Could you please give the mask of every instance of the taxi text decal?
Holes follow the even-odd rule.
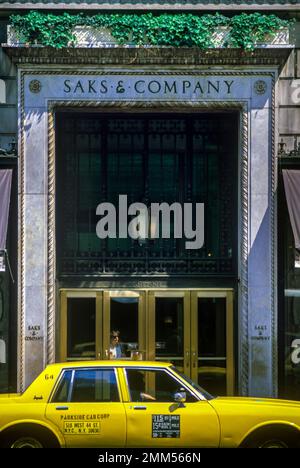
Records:
[[[78,414],[76,415],[65,415],[60,418],[63,419],[63,433],[71,435],[84,435],[88,434],[91,435],[95,435],[100,434],[101,430],[101,420],[109,418],[109,414]]]
[[[152,438],[180,438],[180,415],[152,415]]]

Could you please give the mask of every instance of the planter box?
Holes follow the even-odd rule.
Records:
[[[267,37],[265,41],[257,43],[258,48],[259,47],[280,47],[291,46],[290,39],[290,32],[289,28],[282,28],[273,36],[271,35]]]
[[[93,48],[102,47],[117,46],[118,44],[115,38],[111,34],[110,30],[105,28],[99,28],[99,29],[89,26],[76,26],[73,32],[75,39],[75,47],[84,48]]]
[[[109,30],[105,28],[99,28],[99,29],[89,26],[75,26],[73,32],[73,34],[75,39],[74,44],[69,42],[69,46],[84,48],[93,48],[102,47],[117,46],[118,44],[115,38],[111,34]],[[7,45],[14,47],[23,46],[29,46],[25,39],[23,35],[18,35],[12,26],[7,26]],[[35,44],[30,44],[30,46],[41,46],[41,44],[33,43]]]
[[[27,45],[26,44],[26,42],[24,36],[20,35],[20,36],[17,34],[15,30],[12,26],[8,25],[7,28],[7,45],[14,47]]]
[[[275,47],[287,47],[291,46],[290,41],[290,33],[289,28],[283,28],[278,30],[275,35],[268,35],[263,42],[258,42],[254,45],[258,48]],[[227,45],[230,40],[230,28],[224,27],[218,27],[212,35],[212,41],[215,48],[221,48]]]
[[[230,28],[226,27],[220,27],[216,28],[212,35],[212,41],[214,48],[222,48],[228,41],[230,37]]]
[[[83,48],[115,47],[119,45],[116,39],[112,35],[109,29],[105,28],[96,28],[89,26],[76,26],[73,31],[75,42],[69,44],[70,47]],[[277,47],[291,47],[290,41],[289,28],[282,28],[273,36],[266,37],[265,41],[256,44],[256,48]],[[226,27],[219,27],[213,32],[212,36],[213,48],[220,48],[227,47],[228,42],[230,39],[230,29]],[[22,36],[18,36],[15,30],[10,26],[8,26],[8,34],[7,45],[15,47],[29,45]],[[135,47],[135,46],[128,37],[128,42],[124,47]],[[39,44],[29,44],[32,46],[42,46]],[[152,47],[148,44],[145,44],[144,47]]]

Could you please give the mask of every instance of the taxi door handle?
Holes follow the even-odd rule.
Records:
[[[133,408],[136,410],[145,410],[148,408],[145,406],[134,406]]]
[[[60,406],[56,407],[56,410],[67,410],[70,408],[67,406]]]

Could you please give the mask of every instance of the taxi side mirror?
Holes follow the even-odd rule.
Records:
[[[181,403],[181,404],[186,402],[186,392],[184,391],[179,391],[181,392],[176,392],[174,395],[174,401],[177,403]]]

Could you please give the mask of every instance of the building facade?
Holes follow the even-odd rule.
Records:
[[[0,366],[2,391],[9,386],[24,389],[49,362],[64,360],[105,359],[109,358],[110,330],[120,330],[124,359],[139,355],[146,359],[169,360],[213,393],[267,396],[294,396],[300,396],[299,365],[297,361],[299,265],[287,209],[281,171],[290,168],[297,169],[299,129],[298,83],[299,79],[298,26],[295,22],[290,40],[284,43],[258,47],[249,52],[238,48],[136,47],[115,46],[106,39],[85,38],[79,47],[51,48],[18,44],[6,36],[9,15],[15,12],[24,14],[31,9],[47,12],[113,11],[174,11],[178,6],[170,2],[151,4],[84,2],[16,2],[12,0],[1,4],[2,43],[0,80],[4,83],[0,129],[3,154],[0,158],[0,169],[13,168],[13,175],[5,272],[0,273],[2,297],[2,341],[5,345],[5,361]],[[169,236],[138,235],[134,238],[124,235],[130,222],[130,204],[141,203],[148,208],[154,204],[204,204],[204,244],[199,248],[186,249],[186,241],[196,242],[194,226],[184,226],[184,239],[174,235],[176,221],[169,220]],[[276,14],[284,18],[298,18],[299,2],[264,2],[200,2],[179,4],[180,11],[198,13],[218,11],[231,16],[242,10]],[[97,208],[103,202],[116,206],[117,234],[101,239],[97,233],[101,211]],[[148,230],[155,228],[150,218]],[[120,219],[125,210],[128,217]]]

